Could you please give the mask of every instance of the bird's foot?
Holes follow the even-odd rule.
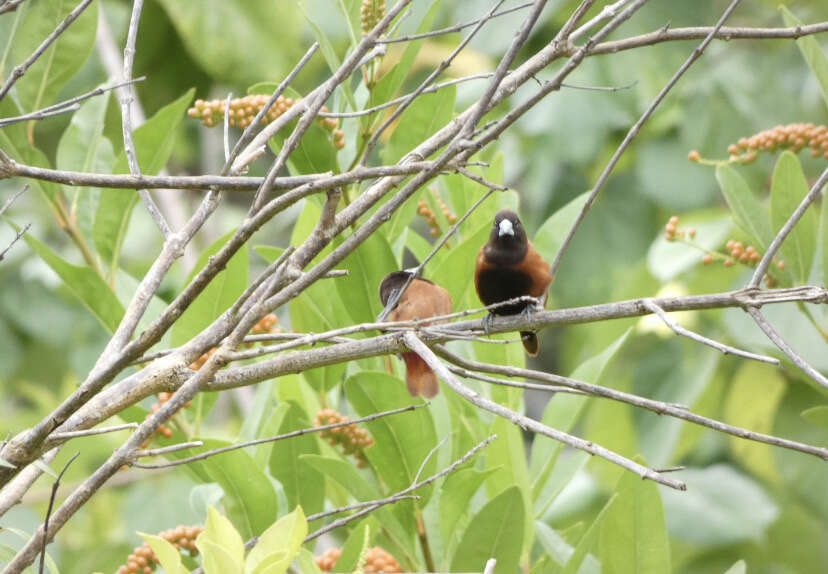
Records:
[[[490,334],[491,325],[493,321],[495,316],[493,313],[488,313],[483,319],[483,329],[486,336],[489,336]]]

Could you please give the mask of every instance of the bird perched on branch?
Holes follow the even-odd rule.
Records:
[[[536,250],[529,239],[517,214],[509,210],[502,210],[496,214],[488,242],[481,247],[476,261],[475,276],[475,286],[479,297],[485,306],[525,296],[532,296],[545,304],[548,288],[552,280],[550,266]],[[494,315],[512,315],[524,312],[528,313],[532,306],[532,302],[519,302],[492,309]],[[539,351],[539,342],[536,333],[527,331],[521,333],[523,345],[529,355],[536,356]]]
[[[390,272],[382,281],[380,287],[380,298],[383,305],[387,306],[399,297],[398,301],[387,315],[388,321],[404,321],[427,318],[451,313],[452,306],[449,293],[443,288],[426,279],[417,277],[413,278],[402,295],[398,295],[413,274],[410,270]],[[406,387],[413,398],[420,395],[431,399],[440,391],[437,376],[417,353],[409,351],[401,355],[406,364]]]

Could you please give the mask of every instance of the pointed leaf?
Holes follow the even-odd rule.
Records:
[[[822,49],[817,39],[811,36],[803,36],[795,40],[805,60],[818,82],[821,92],[826,103],[828,106],[828,59]],[[801,26],[802,23],[786,6],[782,5],[779,8],[783,16],[786,26],[792,27]]]
[[[347,573],[354,572],[364,549],[369,542],[370,527],[366,522],[355,528],[348,538],[344,545],[340,556],[331,571],[339,573]]]
[[[27,234],[23,237],[28,244],[60,277],[68,287],[100,321],[107,330],[114,332],[121,320],[125,311],[119,300],[103,279],[92,268],[77,266],[69,263],[57,255],[46,245],[37,240],[31,234]]]
[[[206,574],[242,574],[244,564],[244,543],[239,533],[228,519],[220,514],[211,506],[208,510],[208,516],[204,531],[196,538],[196,545],[202,556],[202,563]]]
[[[790,151],[785,151],[779,156],[773,174],[771,193],[771,217],[774,231],[778,232],[808,193],[809,187],[798,158]],[[808,209],[793,228],[781,247],[780,253],[789,266],[795,280],[802,285],[808,281],[817,241],[817,216],[813,209]]]
[[[297,506],[294,511],[282,517],[261,534],[258,541],[247,557],[246,562],[246,570],[253,572],[265,571],[265,565],[268,574],[282,574],[288,567],[297,553],[308,531],[308,526],[301,506]],[[280,572],[278,565],[284,565]]]
[[[614,503],[616,498],[614,495],[606,504],[590,525],[588,529],[583,535],[576,546],[574,551],[559,574],[575,574],[579,572],[582,565],[589,555],[589,551],[595,544],[599,536],[603,522]]]
[[[734,220],[744,233],[764,251],[773,239],[773,234],[767,212],[750,189],[747,183],[737,171],[729,166],[723,165],[716,168],[716,177]]]
[[[496,574],[511,574],[517,570],[519,563],[524,534],[524,502],[519,487],[510,487],[491,500],[474,516],[464,534],[451,562],[451,571],[460,572],[481,572],[489,558],[495,558],[497,562],[495,569]]]
[[[188,574],[188,570],[183,566],[180,553],[170,542],[160,536],[142,533],[138,534],[149,544],[151,548],[165,572],[169,574]]]

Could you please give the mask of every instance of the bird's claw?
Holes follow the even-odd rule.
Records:
[[[494,319],[494,313],[489,313],[484,317],[482,322],[483,324],[483,329],[486,336],[489,336],[492,322]]]

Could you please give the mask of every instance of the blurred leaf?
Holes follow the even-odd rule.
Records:
[[[462,468],[448,476],[440,489],[439,510],[439,517],[440,529],[445,546],[449,547],[451,542],[459,534],[457,527],[460,520],[470,509],[470,501],[488,476],[496,470],[490,469],[481,472],[473,468]]]
[[[331,72],[334,73],[340,68],[341,64],[340,60],[329,38],[316,23],[301,2],[297,4],[320,46],[320,50]],[[353,111],[358,109],[351,86],[351,82],[345,81],[338,86],[347,101]]]
[[[551,558],[554,562],[560,565],[565,565],[572,556],[575,550],[561,535],[545,523],[538,520],[534,524],[537,538],[540,542],[547,556]],[[595,557],[591,554],[587,554],[577,571],[580,574],[601,574],[601,565]]]
[[[270,472],[282,485],[290,507],[300,505],[310,514],[321,511],[324,506],[325,477],[299,458],[305,454],[319,454],[316,435],[310,434],[284,440],[273,447],[269,462]],[[280,434],[312,427],[308,416],[297,403],[291,402],[289,410],[285,416],[279,431]]]
[[[436,132],[450,121],[454,113],[454,108],[456,93],[455,86],[440,89],[437,93],[423,95],[416,99],[403,113],[390,138],[387,145],[382,154],[384,162],[390,164],[395,163],[430,136]]]
[[[275,490],[265,472],[254,464],[252,457],[245,451],[240,449],[230,451],[189,464],[196,473],[206,476],[206,482],[215,482],[221,486],[225,494],[223,504],[228,515],[238,527],[242,535],[246,538],[261,534],[272,522],[273,518],[278,512],[278,503]],[[229,446],[230,442],[213,439],[202,439],[204,446],[182,452],[187,454],[169,457],[176,458],[197,454],[207,450]]]
[[[143,124],[134,130],[133,135],[137,159],[141,172],[146,175],[156,175],[164,168],[172,152],[178,135],[177,130],[194,95],[194,89],[190,89],[185,94],[162,108]],[[132,210],[139,199],[138,190],[120,189],[102,189],[99,201],[93,229],[93,236],[98,253],[106,261],[112,275],[118,263],[121,247],[129,225]],[[125,153],[121,151],[112,169],[112,173],[130,173]]]
[[[518,567],[524,533],[524,504],[520,490],[516,486],[507,489],[491,500],[474,516],[464,534],[452,559],[450,571],[459,572],[477,572],[482,571],[488,559],[495,558],[497,562],[494,572],[498,574],[512,574]]]
[[[582,565],[589,555],[590,549],[595,545],[601,531],[603,522],[608,513],[612,508],[617,496],[614,494],[604,506],[600,512],[591,523],[588,529],[581,537],[576,546],[574,551],[562,570],[560,574],[574,574],[579,573]]]
[[[244,543],[242,538],[231,522],[211,506],[208,510],[208,516],[204,531],[196,538],[196,545],[202,557],[202,562],[205,574],[242,574],[244,564]]]
[[[746,564],[744,560],[739,560],[730,567],[724,574],[746,574],[747,572]]]
[[[730,208],[733,219],[743,232],[750,237],[751,241],[755,242],[760,250],[765,250],[772,241],[774,234],[766,211],[749,188],[747,183],[738,172],[728,165],[719,165],[716,170],[716,176],[723,194]]]
[[[231,307],[247,287],[248,271],[248,251],[246,243],[231,257],[224,269],[215,276],[177,320],[171,329],[171,342],[173,346],[183,345],[207,327],[225,311]],[[187,285],[208,263],[210,258],[218,252],[236,233],[232,230],[212,244],[202,253],[187,280]]]
[[[97,25],[98,5],[93,1],[76,20],[56,39],[18,81],[15,86],[18,101],[22,103],[26,111],[33,111],[50,105],[70,79],[79,71],[91,53],[95,42]],[[31,55],[35,50],[69,14],[79,3],[68,0],[42,0],[31,4],[17,33],[17,39],[13,48],[13,62],[20,63]]]
[[[543,223],[535,235],[533,242],[537,250],[551,258],[558,253],[569,230],[588,199],[589,192],[585,192],[575,198],[558,210]]]
[[[828,104],[828,59],[824,53],[817,39],[811,36],[804,36],[797,39],[796,42],[803,57],[816,78],[827,106]],[[790,27],[795,27],[802,26],[802,22],[784,5],[780,5],[779,7],[786,25]]]
[[[823,271],[823,284],[828,284],[828,203],[823,195],[821,210],[820,224],[821,232],[822,269]]]
[[[182,565],[181,556],[177,548],[165,539],[160,536],[142,533],[138,534],[148,543],[164,571],[169,574],[189,574],[189,571]]]
[[[700,265],[703,252],[680,241],[668,241],[662,232],[653,242],[647,254],[647,265],[649,272],[663,282],[670,281],[682,273]],[[729,237],[732,231],[732,223],[730,217],[723,215],[721,209],[681,214],[681,229],[695,228],[697,233],[693,243],[705,249],[714,251]]]
[[[671,571],[669,542],[659,490],[655,482],[643,480],[632,472],[624,472],[616,488],[615,502],[608,512],[601,528],[601,558],[603,574],[617,574],[628,573],[641,574],[652,573],[656,574]],[[637,461],[643,463],[639,456]]]
[[[373,322],[383,309],[379,296],[379,287],[382,280],[387,274],[398,269],[396,260],[384,235],[380,233],[373,233],[361,245],[344,259],[340,267],[350,271],[347,276],[334,279],[336,289],[344,305],[354,324]],[[336,244],[341,244],[342,240],[335,240]]]
[[[31,233],[27,233],[23,237],[28,244],[60,277],[67,286],[100,321],[109,332],[114,332],[117,328],[125,311],[119,300],[103,279],[93,269],[83,266],[77,266],[69,263],[53,252],[50,248],[33,237]]]
[[[334,572],[346,573],[355,572],[358,562],[363,550],[369,542],[369,525],[364,523],[353,530],[341,550],[341,555],[337,560],[331,571]]]
[[[801,413],[802,417],[809,422],[826,430],[828,430],[828,406],[824,405],[812,407],[806,410]]]
[[[524,505],[524,511],[522,515],[525,521],[524,530],[524,551],[528,551],[534,536],[532,529],[533,522],[531,493],[526,446],[522,429],[511,421],[497,415],[493,420],[489,434],[497,435],[497,439],[488,446],[485,461],[487,470],[496,470],[487,480],[487,492],[491,498],[506,489],[513,486],[518,488]],[[542,440],[552,440],[547,437],[542,437]]]
[[[785,151],[779,156],[773,174],[771,193],[771,218],[774,231],[779,231],[809,192],[809,187],[798,158],[790,151]],[[780,253],[789,266],[795,280],[802,285],[808,282],[817,242],[817,217],[813,209],[808,209],[797,223],[781,246]]]
[[[63,133],[58,144],[56,163],[57,168],[61,170],[76,171],[104,174],[111,173],[115,158],[112,144],[103,134],[107,106],[110,99],[110,91],[86,102],[72,116],[70,124]],[[87,238],[92,239],[94,218],[100,192],[98,188],[63,186],[64,192],[70,197],[74,196],[73,204],[79,227]]]
[[[489,226],[478,229],[462,243],[454,245],[445,257],[437,264],[433,266],[431,271],[426,275],[434,278],[444,288],[450,293],[453,309],[462,309],[466,300],[478,301],[474,285],[473,276],[477,253],[488,238]]]
[[[298,552],[308,531],[308,524],[300,505],[290,513],[282,517],[272,525],[260,536],[258,541],[246,558],[246,570],[252,573],[282,574],[286,571]]]
[[[300,33],[302,29],[300,12],[293,2],[280,3],[278,11],[269,3],[249,2],[228,2],[221,0],[202,0],[198,2],[187,0],[160,0],[161,5],[170,17],[190,56],[215,79],[238,84],[250,84],[263,79],[279,81],[288,73],[295,63],[301,50]]]
[[[428,409],[421,409],[381,418],[364,424],[375,441],[374,445],[366,450],[366,454],[374,467],[392,492],[398,492],[411,485],[426,457],[438,442],[431,413]],[[363,371],[350,376],[345,383],[345,392],[349,402],[360,417],[413,404],[423,404],[422,399],[410,397],[401,380],[385,373]],[[437,457],[433,455],[420,473],[421,480],[435,473]],[[426,506],[432,489],[428,486],[416,491],[421,498],[417,505]]]
[[[731,424],[766,434],[773,434],[774,421],[777,409],[787,389],[787,385],[778,368],[753,361],[748,361],[743,364],[730,383],[730,390],[724,405],[723,420]],[[777,482],[779,478],[771,446],[728,435],[731,450],[738,462],[758,476],[772,483]]]
[[[743,541],[761,540],[766,530],[778,516],[779,512],[776,505],[755,481],[728,465],[716,464],[703,469],[685,469],[680,475],[687,485],[685,493],[666,488],[661,492],[667,524],[672,537],[687,543],[712,546],[723,546]]]

